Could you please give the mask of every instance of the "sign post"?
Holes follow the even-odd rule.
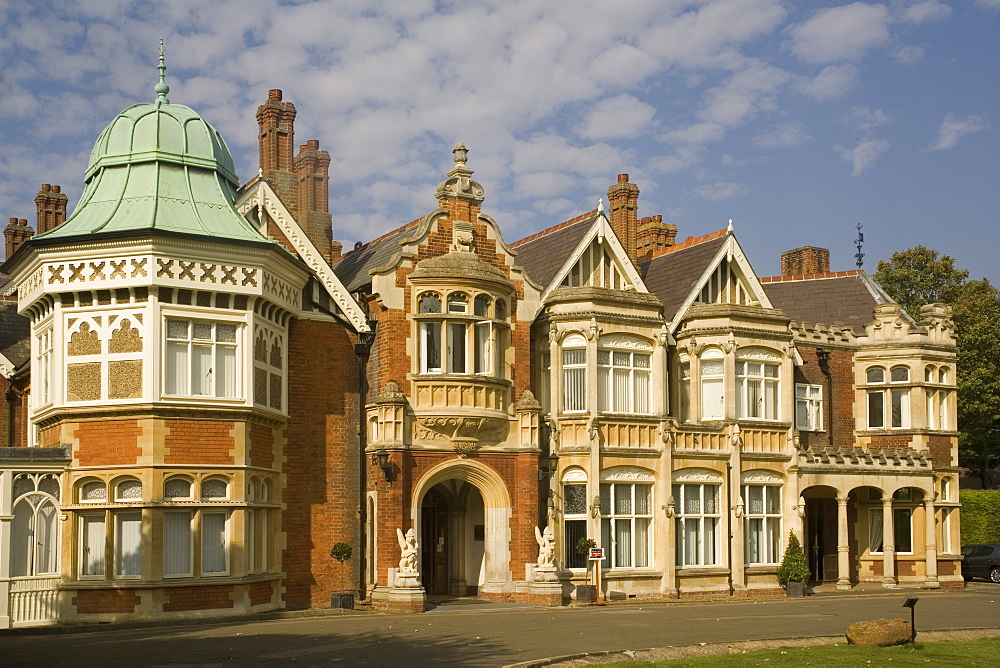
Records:
[[[600,582],[600,563],[604,558],[604,549],[600,547],[591,548],[589,554],[589,561],[597,562],[595,565],[595,602],[600,603],[600,593],[601,589]]]

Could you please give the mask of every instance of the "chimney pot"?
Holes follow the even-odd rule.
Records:
[[[56,193],[60,193],[61,191],[61,186],[59,185],[53,185],[53,192]]]
[[[11,217],[9,220],[9,224],[12,225],[17,225],[18,223],[18,218],[14,217]]]
[[[42,191],[45,192],[50,192],[52,187],[51,184],[42,184]]]
[[[619,184],[628,183],[629,181],[629,176],[626,172],[625,174],[619,174],[617,178]]]
[[[319,140],[317,139],[311,139],[307,141],[307,145],[312,148],[319,148]]]
[[[22,226],[27,226],[28,221],[26,220],[28,219],[19,219],[18,224]]]
[[[270,89],[268,95],[269,99],[278,100],[276,101],[281,101],[283,95],[282,90],[278,89]]]

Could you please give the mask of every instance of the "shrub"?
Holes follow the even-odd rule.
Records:
[[[350,544],[343,542],[336,542],[333,546],[330,552],[330,556],[342,563],[351,557],[352,553],[352,548]]]
[[[960,519],[961,525],[961,541],[963,545],[975,543],[1000,543],[1000,490],[960,490],[960,500],[962,504]]]
[[[790,532],[787,546],[781,564],[777,570],[777,577],[780,584],[785,585],[790,581],[804,581],[809,578],[810,573],[805,555],[799,541],[794,532]]]
[[[580,538],[576,545],[576,552],[580,555],[589,555],[590,549],[598,547],[595,540],[591,538]]]

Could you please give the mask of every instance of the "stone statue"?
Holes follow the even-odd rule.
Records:
[[[537,560],[537,566],[541,568],[554,566],[555,541],[551,525],[548,525],[542,533],[536,525],[534,530],[537,544],[538,542],[539,552]]]
[[[397,528],[397,537],[401,551],[401,556],[398,569],[399,574],[417,574],[417,556],[418,546],[412,526],[404,535],[401,529]]]

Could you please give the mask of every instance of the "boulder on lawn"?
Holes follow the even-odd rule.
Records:
[[[911,641],[911,625],[909,621],[898,619],[881,619],[856,622],[848,627],[846,634],[847,641],[851,644],[858,645],[879,646],[883,647],[904,644]]]

